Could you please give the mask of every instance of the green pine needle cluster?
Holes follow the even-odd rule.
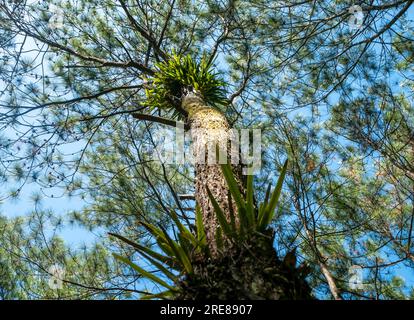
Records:
[[[202,96],[206,104],[213,106],[227,105],[226,93],[224,89],[225,83],[220,79],[219,74],[213,71],[212,64],[205,55],[197,62],[189,55],[183,56],[173,53],[168,61],[156,63],[157,71],[153,77],[149,82],[149,85],[146,90],[146,105],[152,108],[157,108],[165,110],[175,110],[180,105],[183,95],[189,92],[196,92]]]

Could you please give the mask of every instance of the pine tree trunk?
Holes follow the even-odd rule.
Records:
[[[239,151],[237,147],[232,149],[230,144],[231,136],[230,126],[225,116],[219,111],[206,105],[201,98],[193,94],[190,94],[183,98],[182,105],[183,109],[188,112],[188,121],[191,129],[193,159],[195,163],[195,194],[196,202],[200,207],[203,217],[207,241],[210,251],[214,257],[218,254],[216,239],[216,233],[219,226],[212,204],[208,196],[207,189],[208,188],[220,206],[226,216],[228,222],[230,223],[230,219],[231,209],[236,210],[234,201],[230,197],[226,182],[220,167],[219,161],[229,161],[236,156],[234,153]],[[240,166],[237,164],[232,164],[234,174],[239,183],[240,190],[243,191]],[[226,154],[227,159],[216,159],[216,145]]]
[[[270,228],[262,234],[253,233],[240,243],[233,243],[223,238],[221,249],[218,249],[216,233],[219,226],[214,209],[207,192],[207,186],[225,214],[227,221],[231,222],[232,213],[238,209],[229,194],[227,184],[216,157],[216,144],[222,150],[226,150],[225,154],[232,163],[233,172],[242,193],[244,193],[241,167],[233,160],[238,159],[239,148],[230,148],[228,142],[232,140],[230,126],[225,116],[219,111],[206,105],[200,97],[191,92],[182,99],[182,107],[188,114],[188,119],[192,138],[193,154],[195,162],[195,198],[202,212],[203,222],[210,251],[210,255],[202,257],[193,257],[194,272],[182,280],[179,293],[176,299],[285,299],[312,299],[311,291],[305,280],[306,274],[303,267],[296,268],[296,254],[287,255],[288,259],[279,260],[273,246],[274,242],[274,231]],[[216,161],[209,164],[209,159]]]

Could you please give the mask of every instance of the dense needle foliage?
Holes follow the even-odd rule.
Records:
[[[266,255],[281,272],[273,274],[305,275],[314,297],[325,299],[413,299],[414,233],[414,109],[413,105],[414,67],[413,0],[364,1],[295,1],[231,0],[227,1],[147,0],[70,0],[16,1],[0,0],[0,203],[0,299],[35,298],[136,298],[159,291],[141,270],[162,275],[128,243],[114,240],[108,233],[120,235],[147,249],[160,250],[149,224],[165,231],[183,251],[190,240],[178,228],[180,221],[195,238],[194,167],[190,164],[164,163],[159,151],[173,144],[176,120],[186,122],[186,115],[178,104],[183,92],[197,89],[208,105],[221,109],[234,128],[261,129],[262,157],[261,168],[253,180],[256,210],[265,202],[268,182],[277,185],[276,171],[281,173],[285,159],[289,159],[277,212],[251,224],[272,240],[272,254]],[[166,284],[187,289],[189,299],[197,297],[194,290],[206,274],[223,275],[222,285],[228,287],[232,271],[223,267],[237,261],[242,265],[251,258],[239,247],[222,261],[209,265],[192,258],[191,269],[200,271],[192,282],[175,282],[165,275],[160,277]],[[53,264],[64,267],[66,271],[62,288],[55,290],[48,286]],[[112,257],[112,252],[139,266],[139,272]],[[266,285],[274,278],[249,291],[269,295]],[[88,234],[89,240],[83,245],[76,242],[81,234]],[[221,287],[214,294],[230,294]],[[183,269],[175,270],[172,276],[177,277]],[[259,273],[259,269],[251,269],[247,274]],[[298,292],[305,288],[299,280]]]

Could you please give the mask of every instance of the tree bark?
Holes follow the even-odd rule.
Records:
[[[214,213],[214,209],[207,192],[207,187],[223,211],[230,224],[231,214],[236,208],[235,204],[229,194],[227,184],[220,167],[220,163],[233,159],[237,159],[238,147],[232,148],[230,142],[232,139],[232,133],[231,128],[224,114],[216,109],[206,105],[201,97],[191,93],[182,98],[182,107],[188,114],[188,121],[192,142],[192,154],[195,165],[195,199],[201,210],[206,234],[206,239],[213,257],[217,256],[218,252],[216,240],[216,234],[219,224]],[[243,192],[241,171],[238,164],[232,163],[233,172],[241,190]],[[216,159],[216,145],[226,155],[226,159]]]
[[[210,255],[194,256],[193,261],[194,272],[185,277],[180,285],[181,289],[175,299],[221,299],[225,300],[256,299],[312,299],[311,290],[306,282],[306,273],[304,268],[296,268],[296,255],[293,263],[289,259],[279,260],[274,245],[274,230],[269,228],[260,234],[253,232],[236,244],[223,237],[219,248],[216,234],[220,225],[218,221],[207,191],[208,189],[223,211],[228,223],[234,218],[234,224],[238,225],[237,214],[237,208],[229,193],[228,187],[220,166],[220,162],[230,160],[233,173],[242,194],[245,194],[243,183],[241,165],[239,165],[239,147],[233,136],[233,132],[224,114],[217,110],[206,105],[201,97],[193,93],[184,96],[181,106],[186,112],[192,140],[193,155],[195,162],[195,199],[201,210]],[[225,153],[225,159],[216,159],[216,145]]]

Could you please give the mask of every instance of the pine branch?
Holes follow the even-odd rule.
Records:
[[[135,119],[147,121],[154,122],[170,126],[175,127],[177,127],[177,124],[182,124],[181,122],[165,118],[155,116],[147,114],[135,113],[132,114],[132,115]],[[186,130],[188,129],[188,125],[186,124],[184,124],[184,129]]]

